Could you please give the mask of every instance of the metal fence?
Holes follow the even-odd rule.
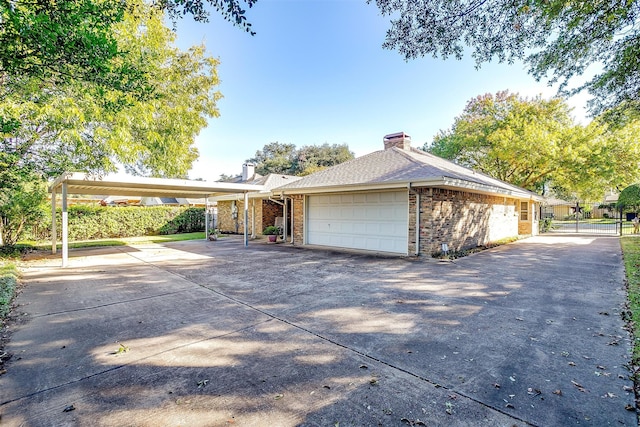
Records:
[[[543,226],[543,231],[553,233],[576,233],[606,235],[616,235],[620,236],[634,233],[634,227],[633,218],[636,217],[636,213],[626,213],[614,209],[598,207],[598,205],[589,206],[574,204],[558,204],[554,205],[545,205],[540,208],[540,216]]]

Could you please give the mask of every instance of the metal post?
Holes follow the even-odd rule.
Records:
[[[51,217],[52,215],[51,232],[52,254],[56,254],[57,250],[57,235],[56,212],[56,191],[55,187],[52,188],[51,203]]]
[[[209,232],[209,210],[208,199],[208,195],[205,195],[205,240],[208,240]]]
[[[62,267],[67,267],[68,263],[68,223],[67,200],[67,183],[63,181],[62,188]]]

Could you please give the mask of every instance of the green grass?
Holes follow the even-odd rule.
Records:
[[[640,361],[640,336],[637,336],[640,332],[637,328],[640,323],[640,237],[630,236],[621,238],[621,243],[628,286],[628,299],[630,315],[631,326],[634,339],[633,353],[634,365],[638,365]]]
[[[205,239],[205,232],[194,232],[192,233],[187,233],[167,235],[149,236],[144,236],[125,238],[100,239],[92,240],[69,242],[69,248],[83,248],[100,247],[119,246],[154,243],[163,243],[179,241]],[[0,259],[13,259],[20,258],[24,253],[35,251],[47,251],[51,249],[51,243],[24,241],[11,248],[0,247]],[[59,241],[56,248],[61,248],[61,244]]]
[[[2,320],[9,312],[11,300],[12,300],[15,293],[18,276],[18,271],[15,265],[11,262],[0,260],[0,324],[2,324]]]

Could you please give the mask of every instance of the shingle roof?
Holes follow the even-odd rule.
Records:
[[[281,186],[277,190],[299,190],[346,186],[373,186],[383,184],[446,180],[450,182],[454,180],[465,186],[465,182],[472,186],[490,187],[500,193],[524,193],[534,196],[538,195],[529,191],[464,167],[426,152],[417,149],[405,150],[394,147],[388,149],[374,152],[369,154],[320,171],[305,177],[293,183]]]

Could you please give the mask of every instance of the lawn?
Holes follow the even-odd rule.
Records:
[[[633,350],[634,362],[636,366],[640,363],[640,339],[639,332],[636,325],[640,325],[640,236],[629,237],[621,237],[621,242],[628,285],[628,293],[629,309],[631,313],[632,330],[634,337],[634,346]]]

